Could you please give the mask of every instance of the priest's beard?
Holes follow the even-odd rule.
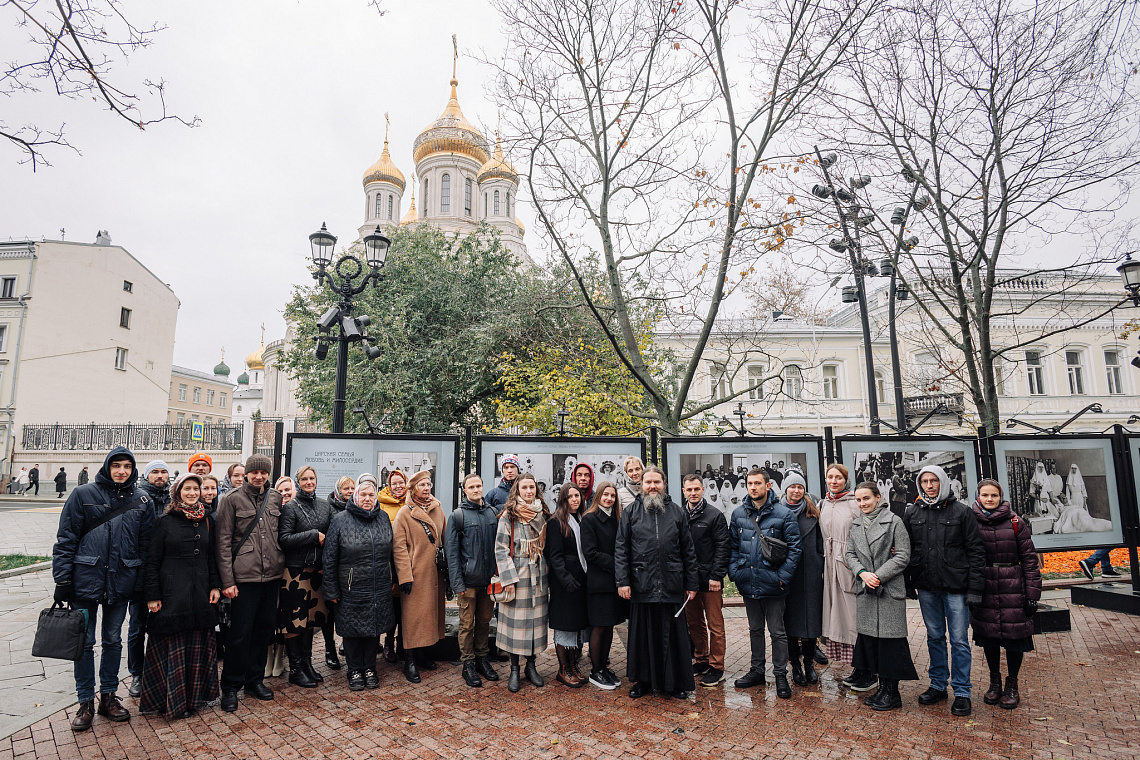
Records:
[[[647,511],[652,512],[659,513],[663,512],[665,503],[663,493],[649,494],[642,492],[642,501]]]

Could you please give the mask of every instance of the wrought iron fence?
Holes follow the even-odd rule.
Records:
[[[203,442],[191,440],[191,426],[166,424],[156,425],[71,425],[57,424],[52,425],[24,425],[22,431],[22,449],[28,451],[74,450],[109,450],[118,446],[140,451],[175,450],[192,450],[199,448],[206,450],[240,451],[242,447],[242,425],[203,425]]]

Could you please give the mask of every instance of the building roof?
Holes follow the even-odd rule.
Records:
[[[226,385],[232,385],[227,378],[217,376],[213,374],[175,365],[172,365],[172,374],[178,376],[208,382],[218,383]]]
[[[49,244],[65,246],[78,246],[96,248],[117,248],[138,264],[141,268],[153,277],[160,284],[174,294],[173,288],[159,277],[136,257],[121,245],[107,244],[84,243],[72,241],[53,240],[44,238],[38,241],[29,239],[15,240],[0,244],[0,257],[4,254],[7,249],[16,253],[20,257],[26,254],[27,248],[43,244]]]
[[[519,177],[515,168],[506,158],[501,148],[500,140],[497,136],[495,149],[492,156],[480,169],[477,175],[477,182],[481,184],[486,180],[499,178],[508,180],[517,186],[519,182]]]

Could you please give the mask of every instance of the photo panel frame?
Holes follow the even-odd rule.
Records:
[[[364,472],[372,472],[383,489],[391,470],[399,469],[409,476],[422,469],[429,469],[432,473],[433,492],[447,515],[458,505],[461,436],[441,434],[379,434],[373,435],[310,433],[293,433],[286,437],[286,470],[291,475],[302,465],[308,464],[316,469],[318,481],[318,496],[323,497],[331,492],[340,478],[347,475],[355,480]]]
[[[661,440],[664,468],[668,477],[668,492],[675,503],[683,505],[682,480],[689,473],[701,474],[707,502],[729,517],[747,494],[746,473],[754,467],[765,469],[778,495],[782,495],[781,484],[783,477],[789,470],[798,469],[808,485],[809,492],[818,496],[823,483],[824,442],[821,437],[789,436],[762,436],[742,438],[702,436],[667,438]]]
[[[570,475],[577,464],[584,461],[592,466],[595,472],[595,486],[605,480],[610,480],[620,487],[624,482],[623,462],[627,456],[637,456],[645,463],[647,446],[646,439],[611,436],[579,437],[553,437],[489,435],[476,437],[477,471],[483,480],[485,493],[497,486],[501,479],[500,463],[504,455],[516,454],[520,461],[520,473],[532,472],[540,485],[546,502],[553,511],[562,485],[570,480]]]
[[[922,468],[931,465],[941,466],[950,477],[952,494],[960,501],[971,505],[979,483],[977,439],[948,436],[841,436],[836,438],[836,458],[849,469],[851,487],[867,480],[875,481],[894,512],[901,515],[907,505],[913,504],[919,495],[917,477]]]
[[[1060,551],[1118,545],[1124,542],[1117,475],[1111,435],[1025,436],[1002,436],[992,439],[998,478],[1015,513],[1032,526],[1035,547],[1040,551]]]

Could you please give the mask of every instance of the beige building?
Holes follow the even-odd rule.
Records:
[[[167,423],[181,426],[200,421],[207,425],[228,425],[232,418],[232,405],[235,389],[229,378],[230,370],[223,360],[214,369],[212,374],[177,366],[172,366]]]
[[[94,244],[57,241],[21,241],[0,243],[0,437],[3,447],[3,475],[9,472],[19,433],[26,426],[61,424],[91,424],[154,423],[165,419],[179,301],[170,287],[121,246],[112,245],[108,234],[101,232]]]

